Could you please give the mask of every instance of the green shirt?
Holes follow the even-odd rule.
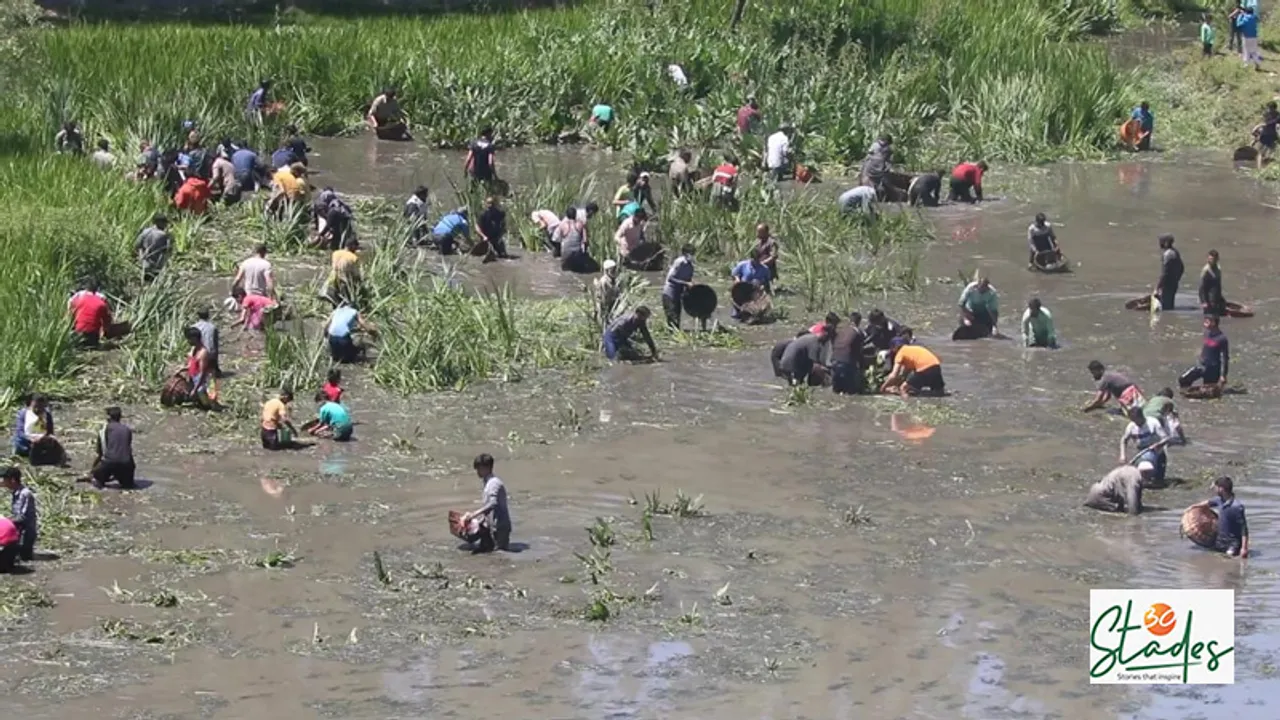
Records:
[[[1168,398],[1161,395],[1157,395],[1146,402],[1143,408],[1143,415],[1148,418],[1155,418],[1159,419],[1166,408],[1171,412],[1173,408],[1174,402],[1171,398]]]
[[[1030,309],[1024,311],[1021,324],[1024,346],[1031,347],[1038,343],[1044,345],[1051,345],[1056,344],[1056,335],[1052,316],[1048,310],[1042,307],[1037,316],[1032,316]]]
[[[961,307],[973,313],[983,310],[994,316],[998,313],[998,297],[994,287],[988,286],[987,291],[983,292],[978,289],[978,282],[975,281],[966,286],[961,295],[959,303]]]
[[[1208,44],[1212,44],[1214,40],[1214,31],[1212,25],[1206,22],[1201,25],[1200,32],[1200,36],[1202,43]]]
[[[326,402],[321,407],[319,411],[319,419],[322,425],[326,425],[334,429],[335,433],[352,430],[352,422],[349,414],[345,407],[340,404],[333,402]]]
[[[598,122],[607,123],[612,121],[614,116],[614,109],[610,106],[606,104],[597,104],[592,111],[592,117]]]

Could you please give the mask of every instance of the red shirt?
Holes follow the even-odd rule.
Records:
[[[758,108],[752,108],[749,104],[741,107],[737,112],[737,119],[736,121],[739,132],[743,133],[747,133],[750,129],[751,122],[760,118],[761,114]]]
[[[107,302],[96,294],[86,292],[78,295],[70,301],[70,309],[73,314],[73,328],[76,333],[97,334],[103,332],[111,324],[111,315]]]
[[[958,165],[953,169],[952,177],[956,179],[969,182],[976,187],[980,187],[983,171],[981,167],[974,163],[966,162]]]
[[[342,388],[338,385],[326,382],[322,388],[322,392],[329,402],[339,402],[343,392]]]
[[[739,171],[737,167],[727,162],[716,167],[713,173],[713,181],[719,184],[728,185],[732,183],[736,178]]]
[[[0,516],[0,547],[16,544],[19,540],[19,531],[14,523],[8,517]]]
[[[245,326],[251,329],[261,329],[263,324],[263,314],[265,309],[275,303],[272,299],[263,296],[255,295],[249,295],[244,297],[241,303],[242,308],[247,311]]]
[[[211,194],[208,184],[205,180],[195,177],[189,177],[175,195],[174,200],[176,208],[188,210],[196,214],[203,214],[207,209]]]

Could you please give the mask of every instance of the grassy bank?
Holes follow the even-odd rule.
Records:
[[[1259,44],[1263,56],[1262,73],[1245,66],[1238,53],[1227,49],[1229,35],[1224,13],[1218,11],[1213,17],[1216,45],[1214,57],[1204,57],[1198,40],[1191,40],[1166,57],[1154,59],[1143,71],[1140,87],[1157,113],[1157,144],[1167,148],[1217,148],[1228,158],[1233,150],[1252,141],[1249,132],[1260,121],[1263,106],[1277,97],[1274,76],[1280,69],[1280,14],[1265,13],[1260,27]],[[1266,176],[1280,176],[1269,169]]]
[[[245,133],[242,105],[259,78],[274,78],[290,119],[312,133],[331,134],[356,130],[369,100],[383,84],[401,87],[403,105],[421,139],[457,146],[490,124],[506,143],[538,143],[581,128],[593,103],[609,102],[619,110],[619,120],[601,143],[653,159],[679,144],[711,146],[730,136],[735,110],[750,93],[760,99],[767,125],[790,119],[800,127],[802,152],[809,161],[855,163],[878,131],[893,130],[907,155],[921,162],[967,155],[1023,161],[1088,154],[1110,146],[1112,129],[1131,99],[1129,75],[1113,66],[1102,49],[1076,41],[1118,23],[1104,0],[1068,4],[1014,0],[819,0],[752,6],[738,30],[727,27],[732,0],[665,3],[652,12],[628,2],[597,0],[575,8],[493,16],[451,16],[430,20],[399,18],[230,26],[85,24],[32,36],[26,66],[42,69],[27,76],[0,121],[15,133],[47,146],[59,120],[76,117],[92,136],[105,135],[123,146],[141,137],[174,139],[182,119],[198,119],[212,135]],[[672,61],[684,66],[691,86],[681,90],[666,74]]]

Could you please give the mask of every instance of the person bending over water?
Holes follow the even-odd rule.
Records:
[[[1198,382],[1202,382],[1204,387],[1216,386],[1216,391],[1221,392],[1226,386],[1229,368],[1230,356],[1228,339],[1219,326],[1219,318],[1215,315],[1206,315],[1203,320],[1204,333],[1202,346],[1198,363],[1185,371],[1178,379],[1179,386],[1184,389],[1190,388]]]
[[[28,458],[33,466],[62,465],[66,460],[66,453],[54,433],[54,420],[46,396],[39,394],[31,396],[26,406],[19,410],[14,426],[13,447],[15,455]]]
[[[367,113],[367,122],[374,129],[378,139],[410,141],[412,137],[408,132],[403,113],[398,103],[398,91],[393,88],[385,88],[382,93],[374,99]]]
[[[821,363],[831,336],[824,331],[819,333],[807,332],[792,340],[785,348],[777,366],[783,376],[792,386],[807,384],[811,386],[823,385],[829,370]]]
[[[1097,393],[1093,401],[1082,408],[1083,413],[1104,407],[1110,399],[1114,398],[1127,415],[1129,408],[1145,404],[1145,400],[1140,389],[1123,374],[1112,371],[1106,371],[1105,367],[1100,361],[1094,360],[1089,363],[1088,368],[1090,373],[1097,384]]]
[[[262,448],[274,451],[293,447],[293,439],[297,433],[296,429],[292,423],[290,417],[289,405],[293,399],[293,395],[290,390],[286,389],[279,392],[278,396],[265,402],[262,408],[261,431],[260,433]]]
[[[881,387],[881,392],[886,393],[897,390],[902,398],[920,394],[927,389],[934,395],[940,396],[945,395],[945,382],[943,378],[941,364],[937,356],[922,346],[910,344],[903,338],[895,338],[890,349],[893,365],[893,369]]]
[[[953,169],[950,180],[949,200],[953,202],[960,202],[971,203],[983,201],[982,177],[989,168],[985,160],[976,163],[966,162],[960,163]]]
[[[644,359],[631,342],[632,336],[638,332],[650,351],[652,361],[657,361],[659,356],[647,325],[651,312],[647,306],[641,305],[633,311],[618,318],[608,325],[604,333],[603,342],[604,353],[609,360],[623,360],[635,363]]]
[[[1084,506],[1106,512],[1124,512],[1134,516],[1143,512],[1142,500],[1143,486],[1144,479],[1154,472],[1154,466],[1148,462],[1140,462],[1137,467],[1126,464],[1112,470],[1099,481],[1091,486]]]
[[[1157,419],[1163,425],[1165,437],[1169,438],[1169,444],[1185,445],[1187,440],[1173,400],[1174,392],[1171,388],[1165,387],[1143,405],[1143,413],[1145,417]]]
[[[908,201],[911,206],[937,207],[940,203],[943,171],[939,170],[915,176],[911,181],[908,187]]]
[[[1164,425],[1157,418],[1149,418],[1144,415],[1141,407],[1136,406],[1129,409],[1128,416],[1130,420],[1120,440],[1120,462],[1125,463],[1133,460],[1151,462],[1154,467],[1153,479],[1159,483],[1163,483],[1167,466],[1167,457],[1164,448],[1169,441]],[[1127,446],[1131,443],[1135,445],[1137,452],[1132,460],[1127,457]]]

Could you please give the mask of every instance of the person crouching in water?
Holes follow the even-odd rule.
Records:
[[[1187,441],[1174,401],[1174,391],[1166,386],[1143,406],[1143,413],[1145,417],[1158,419],[1164,428],[1166,437],[1170,438],[1169,444],[1185,445]]]
[[[1203,343],[1198,363],[1185,371],[1178,379],[1179,386],[1185,390],[1200,382],[1203,388],[1210,389],[1219,395],[1226,386],[1228,376],[1230,356],[1228,339],[1219,326],[1219,318],[1215,315],[1206,315],[1203,320],[1204,332]]]
[[[829,369],[821,362],[832,336],[825,331],[819,332],[807,332],[792,340],[786,347],[778,363],[778,368],[791,386],[801,385],[818,386],[825,384],[829,376]]]
[[[999,308],[997,292],[985,276],[965,286],[958,303],[961,316],[961,326],[953,336],[953,340],[972,339],[994,336],[998,331]]]
[[[358,310],[349,304],[343,303],[331,313],[326,332],[332,360],[338,363],[353,363],[363,358],[367,349],[357,343],[352,335],[357,331],[371,331],[371,327],[365,324]]]
[[[1038,298],[1032,298],[1022,316],[1021,327],[1024,347],[1031,348],[1036,347],[1054,349],[1058,347],[1052,315],[1042,304]]]
[[[652,361],[657,361],[659,356],[647,325],[651,312],[647,306],[641,305],[631,312],[619,317],[607,326],[603,336],[603,348],[606,356],[610,361],[619,359],[631,362],[644,361],[643,357],[631,342],[631,338],[637,331],[650,350]]]
[[[348,441],[352,438],[353,430],[353,424],[347,409],[337,401],[330,398],[324,390],[316,394],[315,399],[319,406],[317,418],[305,424],[302,429],[317,437],[329,438],[342,442]]]
[[[96,437],[96,448],[97,456],[91,474],[91,482],[96,489],[103,489],[108,482],[116,481],[121,489],[134,489],[135,485],[136,464],[134,458],[132,444],[133,432],[131,428],[123,423],[121,409],[115,406],[106,408],[107,421]]]
[[[1154,467],[1152,463],[1144,461],[1138,463],[1137,467],[1127,464],[1115,468],[1090,488],[1084,506],[1107,512],[1125,512],[1131,515],[1138,515],[1143,511],[1142,496],[1144,480],[1151,477],[1154,472]]]
[[[293,439],[297,432],[290,418],[289,405],[293,399],[293,392],[284,388],[276,397],[265,402],[262,409],[261,428],[260,435],[262,448],[273,451],[292,448],[294,444]]]
[[[940,360],[932,352],[920,345],[908,344],[906,339],[900,337],[893,340],[890,350],[893,364],[893,368],[881,387],[881,393],[887,393],[896,389],[902,398],[920,394],[928,389],[932,395],[940,396],[945,395],[945,382],[943,378]]]
[[[1088,370],[1097,384],[1097,392],[1093,400],[1082,408],[1082,412],[1088,412],[1105,407],[1110,399],[1114,398],[1120,406],[1121,410],[1127,414],[1130,408],[1143,406],[1146,402],[1141,390],[1138,386],[1121,373],[1107,370],[1101,361],[1093,360],[1088,364]]]
[[[478,552],[490,552],[496,550],[508,551],[512,527],[512,523],[508,505],[508,497],[505,485],[493,472],[495,461],[489,453],[482,453],[473,460],[473,467],[482,484],[482,503],[480,507],[462,516],[462,523],[465,528],[473,519],[480,518],[480,536],[474,548]]]
[[[65,451],[54,435],[54,421],[45,395],[35,394],[30,399],[27,405],[18,412],[14,428],[13,447],[15,455],[28,458],[33,466],[45,466],[64,465],[67,459]]]

